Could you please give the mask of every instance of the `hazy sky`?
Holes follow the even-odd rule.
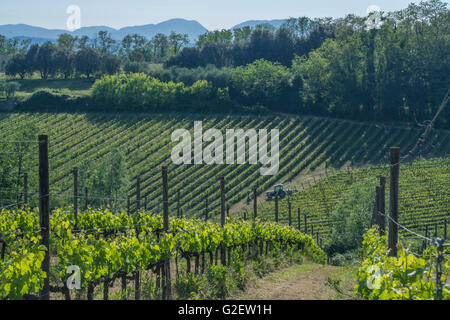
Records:
[[[384,11],[390,11],[404,8],[411,2],[420,2],[416,0],[225,0],[221,1],[207,0],[67,0],[0,0],[0,25],[22,23],[54,29],[65,29],[68,16],[66,10],[69,5],[78,5],[81,9],[81,26],[105,25],[115,28],[156,23],[173,18],[182,18],[190,20],[196,20],[208,29],[229,28],[241,22],[248,20],[271,19],[280,19],[303,16],[316,17],[322,17],[326,16],[339,17],[349,13],[354,13],[358,15],[366,15],[366,10],[369,5],[377,5]]]

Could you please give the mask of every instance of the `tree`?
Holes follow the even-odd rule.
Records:
[[[53,60],[54,65],[57,71],[58,72],[62,74],[66,79],[70,77],[72,74],[74,70],[74,62],[73,55],[70,51],[63,49],[58,49],[54,55]]]
[[[65,33],[61,34],[60,34],[57,41],[58,45],[59,48],[65,50],[69,52],[73,52],[77,44],[78,38],[79,37],[73,37],[72,35]]]
[[[78,49],[84,49],[90,46],[89,45],[90,40],[88,36],[80,36],[82,37],[78,38],[77,45],[76,45]]]
[[[112,53],[116,51],[115,47],[113,46],[117,43],[116,42],[111,36],[109,32],[105,31],[98,31],[98,36],[95,40],[96,43],[99,51],[103,54]]]
[[[167,36],[161,33],[157,33],[152,39],[153,46],[155,47],[155,51],[159,51],[159,56],[160,58],[164,58],[166,56],[169,45],[169,41]]]
[[[292,83],[292,74],[288,68],[283,66],[278,63],[273,63],[263,59],[259,59],[244,67],[237,67],[231,71],[231,78],[230,93],[232,97],[245,105],[255,105],[257,104],[280,110],[283,106],[279,105],[283,99],[285,91],[291,87]]]
[[[189,38],[188,34],[179,34],[174,32],[171,32],[170,36],[169,34],[169,44],[174,54],[178,54],[181,49],[186,45],[189,43]]]
[[[207,45],[207,44],[218,43],[231,43],[233,38],[233,34],[231,30],[223,29],[219,30],[209,31],[204,34],[200,35],[198,40],[197,42],[197,46],[201,48]]]
[[[29,65],[27,61],[26,56],[22,54],[17,54],[19,55],[16,55],[7,62],[5,67],[5,71],[6,75],[15,77],[18,74],[22,80],[27,75],[29,71]]]
[[[6,44],[7,42],[6,37],[0,34],[0,55],[6,55],[7,53]]]
[[[246,26],[242,28],[237,28],[233,29],[233,35],[234,41],[235,43],[248,41],[250,38],[252,33],[252,29],[250,26]]]
[[[110,75],[118,73],[120,70],[121,63],[120,59],[116,56],[115,55],[107,54],[108,55],[104,55],[101,59],[102,63],[102,72]]]
[[[89,47],[85,47],[77,52],[74,59],[75,63],[75,67],[78,73],[86,75],[88,79],[89,78],[97,72],[101,70],[101,59],[99,53],[95,50]]]
[[[7,98],[11,98],[16,94],[14,93],[20,89],[20,85],[18,82],[14,82],[10,81],[8,82],[6,82],[4,86],[4,91]]]
[[[42,79],[46,79],[50,76],[54,75],[56,72],[56,67],[53,62],[54,62],[53,56],[56,52],[56,48],[51,42],[47,42],[40,46],[36,56],[35,64],[35,68],[39,71]]]

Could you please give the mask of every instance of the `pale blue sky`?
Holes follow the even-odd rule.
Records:
[[[280,19],[303,16],[316,17],[322,17],[326,16],[339,17],[352,13],[359,15],[366,15],[366,10],[369,5],[377,5],[384,11],[390,11],[404,8],[411,2],[420,2],[412,0],[257,0],[227,0],[221,1],[207,0],[70,0],[0,0],[0,25],[22,23],[54,29],[65,29],[68,16],[65,11],[70,4],[78,5],[81,9],[81,27],[105,25],[115,28],[161,22],[173,18],[182,18],[190,20],[196,20],[208,29],[229,28],[241,22],[248,20],[271,19]]]

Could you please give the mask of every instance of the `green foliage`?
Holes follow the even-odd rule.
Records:
[[[213,252],[220,247],[229,249],[250,246],[260,243],[269,243],[271,247],[281,248],[291,244],[302,248],[301,252],[315,261],[324,263],[325,255],[310,238],[291,228],[268,223],[250,222],[228,222],[223,229],[217,224],[196,220],[170,219],[169,232],[158,235],[154,233],[163,229],[163,218],[148,212],[141,212],[135,215],[129,215],[125,212],[115,214],[108,210],[98,210],[90,209],[77,215],[79,232],[74,232],[74,214],[72,208],[54,210],[50,216],[51,241],[50,245],[57,258],[57,265],[55,270],[60,281],[67,281],[66,269],[71,265],[79,265],[83,291],[87,288],[88,284],[111,278],[121,272],[129,274],[138,270],[147,269],[175,256],[179,251],[192,257],[203,252]],[[11,261],[17,261],[8,256],[28,259],[33,266],[39,266],[42,261],[41,256],[37,254],[43,248],[36,246],[40,238],[33,233],[39,220],[38,210],[0,210],[0,233],[9,235],[5,239],[8,250],[5,268],[9,270]],[[243,256],[234,251],[230,260],[229,268],[224,266],[210,266],[206,276],[208,286],[204,294],[212,298],[225,298],[236,286],[243,288],[247,280]],[[199,298],[192,295],[192,291],[205,287],[201,277],[180,277],[178,285],[182,293],[192,298]],[[7,292],[20,292],[18,299],[29,292],[20,283],[13,286],[7,286],[4,292],[0,292],[2,298],[13,298]],[[29,279],[24,277],[21,281],[32,281],[39,286],[46,275],[33,271]],[[6,278],[1,278],[0,289],[17,277],[8,272]],[[27,258],[27,251],[21,251],[17,248],[31,248],[35,254]],[[19,239],[13,231],[21,229],[26,236]],[[26,288],[34,292],[36,288],[30,286]]]
[[[385,237],[379,237],[377,228],[372,228],[364,237],[362,252],[364,260],[356,274],[358,284],[355,286],[355,290],[362,299],[377,300],[430,300],[436,297],[435,277],[436,261],[436,247],[431,247],[424,252],[424,258],[420,258],[408,252],[407,248],[402,248],[401,244],[396,257],[389,257]],[[448,275],[449,261],[448,256],[445,256],[441,281],[444,285],[443,290],[443,299],[447,300],[450,299],[450,290],[449,286],[445,284]]]
[[[107,106],[113,110],[141,111],[153,112],[177,110],[209,112],[207,111],[224,111],[231,106],[224,104],[230,102],[225,90],[214,89],[210,83],[203,80],[197,81],[191,86],[186,86],[182,83],[164,82],[141,73],[137,74],[132,74],[106,76],[101,79],[96,81],[92,87],[93,97],[97,103]]]
[[[328,175],[310,187],[303,185],[304,189],[292,195],[289,200],[293,209],[293,225],[298,226],[298,221],[295,212],[296,208],[301,208],[301,230],[304,231],[304,215],[307,216],[308,229],[307,233],[311,233],[311,225],[314,225],[314,233],[329,234],[332,230],[332,211],[336,214],[337,206],[341,206],[342,219],[335,215],[336,224],[342,231],[351,226],[347,222],[346,213],[354,211],[350,205],[353,201],[350,195],[353,191],[361,200],[358,210],[359,223],[354,225],[358,230],[362,230],[364,225],[369,224],[373,208],[375,188],[369,188],[375,178],[380,176],[389,177],[389,165],[377,165],[368,167],[350,170],[328,171]],[[432,228],[437,224],[439,236],[443,237],[443,219],[445,219],[450,197],[450,159],[445,151],[441,155],[445,157],[401,164],[400,169],[399,191],[401,196],[399,203],[399,221],[402,225],[425,234],[425,227]],[[386,138],[380,138],[383,129],[379,128],[374,131],[365,129],[360,132],[356,128],[350,129],[356,136],[360,136],[363,146],[345,134],[337,146],[331,148],[326,158],[333,163],[335,158],[341,159],[333,165],[339,167],[345,162],[345,158],[350,155],[356,159],[362,159],[354,162],[375,162],[376,154],[385,154],[385,148],[379,149],[375,141],[387,139],[393,141],[407,141],[414,135],[413,131],[401,129],[398,137]],[[258,209],[258,216],[265,220],[273,220],[273,203],[260,205]],[[288,207],[287,198],[279,201],[279,218],[282,223],[288,223]],[[297,164],[294,173],[313,161],[319,164],[322,160],[313,156],[309,163],[306,159],[304,164]],[[385,211],[389,211],[389,179],[387,179],[385,194],[386,198]],[[432,149],[431,143],[428,148],[424,149],[422,155]],[[334,247],[332,242],[328,242],[327,251]],[[344,235],[336,234],[338,239],[345,240]],[[416,135],[410,142],[414,144],[418,140]],[[325,136],[329,135],[318,126],[317,130],[322,131]],[[442,141],[446,144],[449,138],[442,137]],[[346,239],[351,243],[357,240]],[[350,207],[346,210],[345,203]],[[360,192],[356,186],[361,186]],[[322,142],[319,134],[318,140]],[[367,211],[362,210],[367,206]],[[429,153],[427,157],[433,157]],[[347,201],[343,202],[345,196]],[[359,242],[363,239],[359,237]],[[421,131],[416,132],[420,135]]]
[[[124,72],[127,73],[146,73],[148,68],[148,64],[146,62],[128,61],[130,62],[126,62],[124,66]]]
[[[39,215],[33,214],[26,210],[17,210],[12,219],[11,212],[0,209],[0,232],[3,242],[0,247],[5,246],[5,259],[0,259],[0,298],[8,297],[15,300],[22,299],[24,295],[32,293],[37,294],[44,284],[44,280],[47,275],[42,271],[41,266],[45,253],[45,248],[39,244],[40,239],[40,235],[34,231],[39,224]],[[17,235],[17,230],[23,231],[23,236]]]
[[[220,299],[225,299],[226,297],[232,289],[232,285],[233,283],[227,275],[228,271],[226,267],[221,265],[211,265],[207,273],[208,282],[210,286],[209,291],[211,296]]]
[[[5,205],[9,205],[13,202],[22,200],[19,193],[13,191],[23,187],[23,175],[26,171],[29,175],[29,183],[35,183],[37,174],[35,171],[33,172],[34,165],[32,154],[36,154],[36,145],[30,142],[33,141],[37,141],[38,127],[32,122],[25,121],[15,128],[15,130],[8,136],[8,140],[15,141],[22,141],[18,143],[8,142],[10,143],[2,143],[2,147],[0,155],[0,189],[2,189],[0,192],[1,200]]]
[[[245,105],[259,104],[271,107],[276,107],[281,101],[283,96],[290,87],[292,83],[292,75],[289,69],[277,63],[273,63],[262,59],[254,62],[244,67],[237,67],[231,71],[231,84],[230,89],[232,95]]]
[[[3,79],[1,80],[0,81],[0,95],[2,95],[6,97],[6,98],[10,98],[14,97],[15,93],[20,89],[20,85],[18,82],[12,81],[7,82]]]
[[[192,273],[182,274],[184,273],[178,273],[175,287],[180,298],[183,299],[190,299],[197,300],[201,298],[201,296],[205,289],[206,285],[206,279],[205,275],[196,275]]]
[[[80,172],[79,179],[79,194],[84,194],[84,188],[87,187],[91,196],[90,204],[94,207],[108,206],[112,208],[122,207],[126,204],[122,201],[115,201],[114,198],[125,198],[130,184],[128,174],[126,158],[124,152],[120,149],[116,149],[100,160],[86,159],[80,164],[79,168]],[[96,195],[106,195],[110,198],[105,200],[96,198]]]
[[[365,181],[354,183],[347,192],[343,195],[342,199],[337,205],[335,210],[330,214],[331,232],[328,240],[327,238],[326,250],[329,254],[342,253],[359,248],[362,242],[363,236],[370,227],[375,194],[376,179],[370,179]]]

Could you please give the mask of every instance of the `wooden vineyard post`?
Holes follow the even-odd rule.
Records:
[[[229,215],[230,207],[228,203],[226,205],[226,216],[229,217]]]
[[[141,207],[141,195],[140,180],[140,176],[137,177],[136,190],[136,211],[139,212]]]
[[[163,196],[163,227],[164,233],[167,233],[169,228],[169,217],[168,194],[168,182],[167,167],[163,166],[162,168]],[[162,279],[163,287],[163,299],[169,298],[171,294],[170,268],[170,260],[166,260],[164,263],[163,274],[163,281]]]
[[[307,227],[307,217],[305,213],[304,218],[304,232],[306,235],[308,230]]]
[[[85,206],[84,208],[86,212],[87,210],[89,205],[88,198],[88,189],[89,188],[85,187]]]
[[[141,199],[140,176],[137,177],[136,192],[136,209],[138,216],[140,213],[141,203]],[[140,271],[139,269],[135,271],[135,300],[140,300]],[[139,228],[137,225],[137,230],[139,230]]]
[[[221,197],[221,227],[224,228],[225,224],[225,181],[224,177],[221,177],[220,181]],[[221,261],[222,265],[226,265],[226,249],[222,244],[221,249]]]
[[[78,228],[78,169],[76,166],[73,170],[73,184],[74,200],[73,198],[74,206],[74,210],[75,226],[75,230],[79,229]]]
[[[275,198],[275,222],[278,223],[278,196],[276,193]]]
[[[289,226],[293,225],[292,224],[292,217],[291,208],[291,204],[289,200],[288,205],[288,212]]]
[[[400,148],[396,147],[391,147],[390,152],[390,196],[389,227],[389,238],[388,240],[389,256],[394,257],[398,256],[397,255],[398,229],[397,223],[398,221],[398,204],[399,182],[399,174]]]
[[[254,187],[253,192],[253,210],[254,212],[253,217],[255,221],[257,218],[257,191],[256,187]]]
[[[205,222],[208,221],[208,198],[206,198],[205,201]]]
[[[177,218],[180,218],[180,190],[178,190],[177,193]]]
[[[25,207],[28,203],[28,173],[24,173],[24,179],[23,183],[24,191],[24,196],[23,194],[24,200],[23,198],[24,205]]]
[[[50,224],[49,217],[49,173],[48,150],[48,136],[44,135],[39,135],[38,139],[39,141],[39,209],[40,217],[41,239],[41,243],[46,249],[45,255],[41,267],[43,272],[45,272],[47,276],[44,280],[44,284],[40,294],[42,300],[50,300],[50,284],[49,280],[50,270],[50,243],[49,228]]]
[[[447,221],[448,220],[444,219],[444,240],[448,239],[447,238]]]
[[[372,216],[371,221],[371,227],[374,225],[378,225],[378,218],[379,214],[378,213],[379,197],[379,193],[380,191],[378,186],[376,187],[375,198],[373,208]]]
[[[301,231],[301,221],[300,208],[298,208],[298,230]]]
[[[383,236],[385,235],[386,221],[385,214],[385,192],[386,178],[382,176],[380,176],[379,202],[378,205],[378,223],[380,227],[380,235]]]

